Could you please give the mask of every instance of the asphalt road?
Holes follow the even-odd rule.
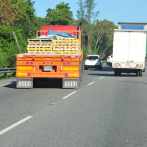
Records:
[[[147,73],[145,72],[142,77],[136,77],[135,74],[123,74],[119,77],[115,77],[112,67],[104,66],[102,71],[95,69],[84,70],[81,86],[79,89],[61,89],[60,81],[56,81],[40,82],[37,88],[31,89],[16,89],[16,79],[0,80],[0,147],[146,147],[147,145]]]

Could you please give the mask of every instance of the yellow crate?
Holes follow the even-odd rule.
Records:
[[[35,50],[33,51],[40,50],[50,50],[51,52],[52,48],[27,48],[27,50]]]

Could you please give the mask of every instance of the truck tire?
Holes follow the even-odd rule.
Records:
[[[88,67],[84,66],[84,70],[88,70]]]
[[[139,71],[139,76],[142,76],[142,71]]]
[[[80,81],[82,81],[82,77],[83,69],[83,64],[81,63],[80,70],[79,74],[80,72],[80,78],[79,76]]]
[[[114,74],[116,76],[118,76],[118,73],[115,69]]]
[[[121,72],[119,70],[115,70],[114,72],[115,76],[121,76]]]
[[[100,65],[99,70],[102,70],[102,66],[101,67]]]
[[[136,75],[137,76],[139,76],[139,72],[137,70]]]

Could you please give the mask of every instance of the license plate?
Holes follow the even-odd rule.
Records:
[[[44,69],[44,71],[51,71],[52,70],[52,66],[45,66]]]
[[[130,64],[125,64],[125,66],[130,66]]]

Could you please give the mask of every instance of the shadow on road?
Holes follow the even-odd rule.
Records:
[[[41,81],[42,80],[38,81],[38,84],[33,87],[36,88],[62,88],[62,79],[48,79]],[[16,81],[12,81],[9,85],[2,86],[8,88],[17,89],[16,86]]]
[[[3,87],[16,89],[16,81],[13,81],[8,85],[3,86]]]
[[[62,79],[46,79],[46,81],[41,81],[41,79],[38,83],[38,85],[33,88],[62,88]]]
[[[114,76],[114,74],[109,74],[109,75],[106,73],[92,73],[87,75],[96,76],[108,76],[111,77],[109,76]]]
[[[117,81],[129,83],[133,83],[134,85],[134,83],[139,84],[147,84],[147,83],[142,82],[138,82],[126,81],[117,80]]]
[[[114,71],[112,68],[108,67],[104,67],[102,68],[104,69],[100,70],[96,68],[88,68],[89,71],[101,71],[99,72],[108,71],[109,72]],[[85,71],[85,70],[84,69],[84,71]]]
[[[109,73],[111,74],[105,73],[91,73],[87,75],[96,76],[101,76],[114,77],[136,77],[136,75],[130,74],[123,74],[120,76],[115,76],[114,73]]]

